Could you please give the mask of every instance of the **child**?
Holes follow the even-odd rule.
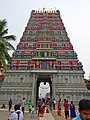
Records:
[[[35,110],[34,106],[32,106],[31,114],[31,118],[34,118],[34,114]]]

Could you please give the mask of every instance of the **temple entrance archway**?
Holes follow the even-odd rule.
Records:
[[[52,100],[52,84],[51,77],[49,76],[39,76],[37,79],[37,88],[36,92],[37,90],[36,95],[36,103],[39,98],[39,89],[41,82],[42,84],[42,81],[45,86],[47,82],[48,83],[50,88],[50,97]]]
[[[46,97],[50,98],[50,84],[47,82],[41,82],[39,88],[39,98],[48,98]]]

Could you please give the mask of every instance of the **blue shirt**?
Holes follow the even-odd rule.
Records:
[[[77,115],[78,116],[71,120],[82,120],[80,116],[80,115],[81,114]]]

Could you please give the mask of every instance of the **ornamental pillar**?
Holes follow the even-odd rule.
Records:
[[[32,89],[32,100],[33,104],[35,104],[36,98],[36,77],[34,73],[33,75],[32,82],[33,80]]]

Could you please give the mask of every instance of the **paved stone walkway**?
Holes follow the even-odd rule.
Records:
[[[28,111],[28,107],[25,108],[24,120],[65,120],[63,108],[62,111],[62,115],[60,116],[57,115],[57,110],[50,111],[50,113],[44,113],[44,117],[38,117],[38,116],[35,112],[34,118],[31,118],[31,116],[29,112]],[[8,107],[7,105],[5,109],[1,109],[0,107],[0,120],[8,120],[9,117],[12,111],[14,111],[14,110],[13,106],[10,112],[8,111]],[[71,120],[69,117],[67,120]],[[77,113],[78,115],[78,112]]]
[[[30,114],[26,111],[24,115],[24,120],[64,120],[66,119],[62,116],[58,116],[56,115],[56,111],[52,111],[51,113],[44,113],[44,117],[38,117],[38,116],[36,113],[34,118],[30,118]],[[8,109],[0,109],[0,120],[7,120],[9,117],[11,113],[11,112],[8,111]]]
[[[51,113],[46,113],[45,112],[44,117],[40,117],[39,120],[55,120]]]

